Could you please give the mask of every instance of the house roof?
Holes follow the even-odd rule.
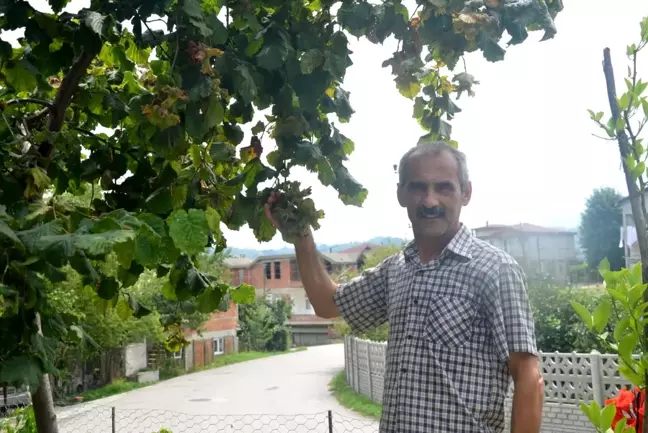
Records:
[[[361,255],[362,251],[354,253],[344,253],[340,252],[332,253],[320,253],[323,257],[335,264],[347,264],[356,263]]]
[[[379,245],[368,243],[364,243],[353,247],[351,247],[337,252],[342,253],[361,253],[368,249],[373,249],[379,247]]]
[[[245,257],[235,257],[227,258],[223,261],[228,268],[233,269],[249,268],[258,263],[262,263],[272,261],[286,260],[296,258],[295,254],[282,254],[278,255],[264,255],[253,259]],[[352,264],[357,262],[363,252],[353,253],[324,253],[320,252],[320,256],[334,264]]]
[[[523,223],[515,225],[510,225],[492,224],[474,229],[478,237],[480,231],[484,232],[487,231],[490,233],[482,233],[480,237],[496,237],[504,235],[512,235],[521,233],[536,234],[576,234],[576,231],[560,228],[546,227]]]

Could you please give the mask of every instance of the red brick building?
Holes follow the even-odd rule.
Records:
[[[289,322],[292,328],[293,342],[298,345],[308,345],[325,344],[329,342],[331,338],[332,320],[324,319],[317,316],[307,298],[302,284],[296,259],[294,254],[260,256],[254,259],[244,257],[229,258],[224,261],[232,276],[232,285],[244,283],[250,284],[256,288],[257,296],[264,296],[271,300],[280,297],[289,298],[293,305],[292,316]],[[376,246],[367,244],[363,244],[344,251],[338,252],[320,253],[322,262],[329,273],[335,275],[349,269],[357,269],[362,266],[365,254]]]
[[[234,353],[238,351],[237,329],[238,327],[238,309],[236,303],[230,302],[230,306],[228,310],[224,312],[216,312],[212,313],[209,320],[205,322],[201,330],[200,334],[195,330],[185,330],[185,337],[192,343],[180,353],[173,354],[177,358],[185,358],[185,365],[189,368],[199,367],[212,362],[214,358],[220,355]]]

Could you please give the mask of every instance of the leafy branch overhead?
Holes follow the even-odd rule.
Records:
[[[397,0],[383,2],[312,0],[179,1],[151,0],[92,2],[89,9],[63,13],[67,0],[49,0],[53,13],[40,12],[23,0],[6,0],[0,9],[0,28],[5,31],[25,29],[17,47],[0,39],[0,246],[0,327],[14,330],[17,339],[0,358],[0,366],[18,358],[38,372],[53,372],[48,353],[31,339],[38,339],[38,313],[45,336],[53,337],[71,329],[48,302],[46,286],[66,278],[60,268],[69,265],[107,302],[140,317],[151,309],[134,301],[128,290],[147,269],[168,280],[161,292],[170,301],[196,300],[204,312],[216,310],[226,300],[247,301],[254,290],[246,285],[235,289],[196,267],[197,256],[209,246],[220,252],[228,245],[220,228],[237,229],[247,224],[262,242],[276,235],[261,209],[271,185],[284,191],[278,217],[294,225],[287,235],[290,239],[310,226],[316,227],[323,214],[298,183],[286,181],[292,168],[300,165],[317,174],[322,184],[333,187],[345,204],[361,206],[368,192],[344,166],[355,145],[331,120],[335,116],[341,124],[349,121],[353,113],[349,93],[342,85],[346,71],[352,63],[348,37],[364,37],[376,44],[394,36],[399,42],[397,51],[383,64],[392,68],[398,90],[413,101],[414,115],[427,132],[423,139],[450,139],[449,119],[460,111],[452,95],[473,94],[477,79],[464,71],[447,78],[464,54],[479,50],[492,62],[504,58],[500,41],[506,31],[514,44],[525,40],[528,30],[543,29],[547,39],[556,33],[552,18],[563,8],[560,0],[433,0],[421,3],[413,15]],[[117,258],[119,269],[113,276],[101,270],[108,256]],[[180,322],[179,315],[165,314],[165,326],[176,330]],[[2,367],[0,382],[16,379]],[[153,21],[164,21],[165,29],[151,28]],[[277,145],[268,150],[267,139]],[[172,345],[182,344],[181,334]]]

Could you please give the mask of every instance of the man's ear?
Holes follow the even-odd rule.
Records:
[[[469,182],[465,189],[462,193],[463,194],[462,201],[462,205],[464,206],[468,205],[471,199],[472,193],[472,184]]]
[[[404,187],[401,187],[401,184],[397,184],[397,198],[400,206],[404,208],[407,207],[405,193]]]

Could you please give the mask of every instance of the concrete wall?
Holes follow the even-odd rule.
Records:
[[[621,387],[631,385],[618,374],[617,356],[608,354],[542,353],[541,360],[545,385],[545,402],[543,410],[543,418],[542,433],[595,433],[594,429],[579,407],[580,401],[590,402],[596,400],[602,407],[606,399],[617,395]],[[371,342],[353,337],[345,336],[345,368],[347,381],[354,390],[378,402],[382,402],[386,343]],[[510,420],[511,400],[513,387],[512,384],[506,403],[507,416]]]
[[[147,367],[147,348],[146,341],[142,343],[130,344],[124,348],[125,370],[125,376],[132,376],[138,371]]]

